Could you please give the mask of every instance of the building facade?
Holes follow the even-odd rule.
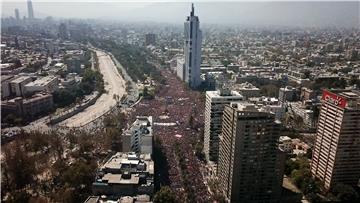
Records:
[[[313,176],[321,181],[324,185],[325,189],[329,189],[338,183],[348,184],[354,186],[358,184],[360,177],[360,91],[347,91],[343,90],[339,91],[331,91],[324,90],[322,97],[322,104],[319,118],[316,138],[311,165],[311,172]]]
[[[194,7],[192,4],[192,10],[185,23],[184,24],[184,28],[185,44],[184,48],[185,62],[185,70],[184,79],[187,84],[192,88],[198,88],[201,83],[200,75],[201,53],[202,33],[200,29],[199,17],[194,15]]]
[[[293,87],[289,86],[285,86],[287,87],[281,88],[279,90],[279,101],[282,103],[289,101],[291,102],[292,101],[296,101],[297,99],[297,90]]]
[[[204,142],[204,151],[207,161],[211,161],[217,163],[218,158],[219,146],[219,136],[221,132],[222,128],[222,118],[224,109],[226,104],[230,104],[232,102],[239,101],[243,101],[243,96],[238,93],[239,92],[226,90],[221,89],[217,91],[206,91],[205,115]]]
[[[29,83],[25,85],[25,91],[27,94],[31,94],[35,92],[45,92],[52,93],[58,89],[59,85],[59,81],[57,77],[53,76],[48,76],[40,78],[39,78],[36,80]]]
[[[15,80],[10,81],[10,89],[11,93],[18,97],[23,96],[26,94],[26,90],[25,85],[31,82],[32,82],[32,78],[29,76],[22,76],[20,77],[13,79]]]
[[[145,116],[138,116],[136,120],[129,129],[124,132],[122,136],[122,148],[123,152],[134,152],[138,154],[152,154],[153,152],[153,139],[152,124],[153,126],[152,116],[147,117]]]
[[[219,182],[225,196],[230,202],[245,202],[249,203],[262,202],[278,202],[281,194],[281,189],[284,167],[285,154],[279,150],[278,145],[280,127],[280,123],[275,121],[274,114],[262,111],[253,104],[245,103],[232,103],[225,107],[224,111],[222,132],[220,138],[220,143],[219,162],[217,172]]]
[[[42,114],[46,114],[53,109],[54,105],[53,101],[53,97],[51,94],[47,94],[43,93],[44,94],[36,94],[34,95],[30,98],[23,99],[22,97],[18,97],[1,103],[1,113],[2,117],[6,117],[6,115],[11,114],[27,119],[32,119]]]

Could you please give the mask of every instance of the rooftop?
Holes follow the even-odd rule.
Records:
[[[229,91],[229,94],[227,95],[222,95],[220,90],[216,90],[218,91],[206,91],[206,95],[212,98],[217,98],[230,97],[243,98],[243,97],[239,92],[235,91]]]
[[[29,79],[31,79],[31,77],[29,76],[23,76],[19,77],[11,81],[11,83],[20,83],[25,81]]]
[[[138,183],[138,179],[139,177],[135,174],[144,173],[154,175],[154,163],[151,159],[151,154],[146,154],[136,155],[134,152],[126,153],[119,152],[114,155],[100,168],[100,172],[104,174],[102,180],[106,182],[110,182],[122,184],[134,184]]]
[[[36,80],[25,85],[26,86],[44,86],[57,79],[57,77],[53,76],[45,76],[47,77],[43,77]]]

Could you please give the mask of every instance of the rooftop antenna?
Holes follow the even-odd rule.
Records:
[[[191,17],[192,16],[194,16],[194,4],[192,3]]]

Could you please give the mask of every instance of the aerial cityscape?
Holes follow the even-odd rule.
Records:
[[[304,1],[231,1],[227,2],[204,0],[193,1],[84,1],[3,0],[1,6],[1,201],[15,203],[56,203],[227,203],[360,202],[360,1]]]

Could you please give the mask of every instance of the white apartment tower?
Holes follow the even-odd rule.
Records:
[[[231,91],[228,89],[221,89],[217,91],[206,91],[205,113],[204,144],[204,152],[207,160],[212,162],[217,163],[218,159],[219,147],[219,136],[222,130],[222,119],[223,113],[225,106],[233,102],[242,101],[244,96],[235,91]]]
[[[194,7],[192,3],[192,9],[190,14],[187,18],[186,22],[184,23],[184,27],[185,47],[184,45],[185,64],[184,79],[186,83],[188,83],[191,88],[197,88],[201,83],[200,75],[201,53],[202,33],[199,27],[199,17],[194,15]]]

